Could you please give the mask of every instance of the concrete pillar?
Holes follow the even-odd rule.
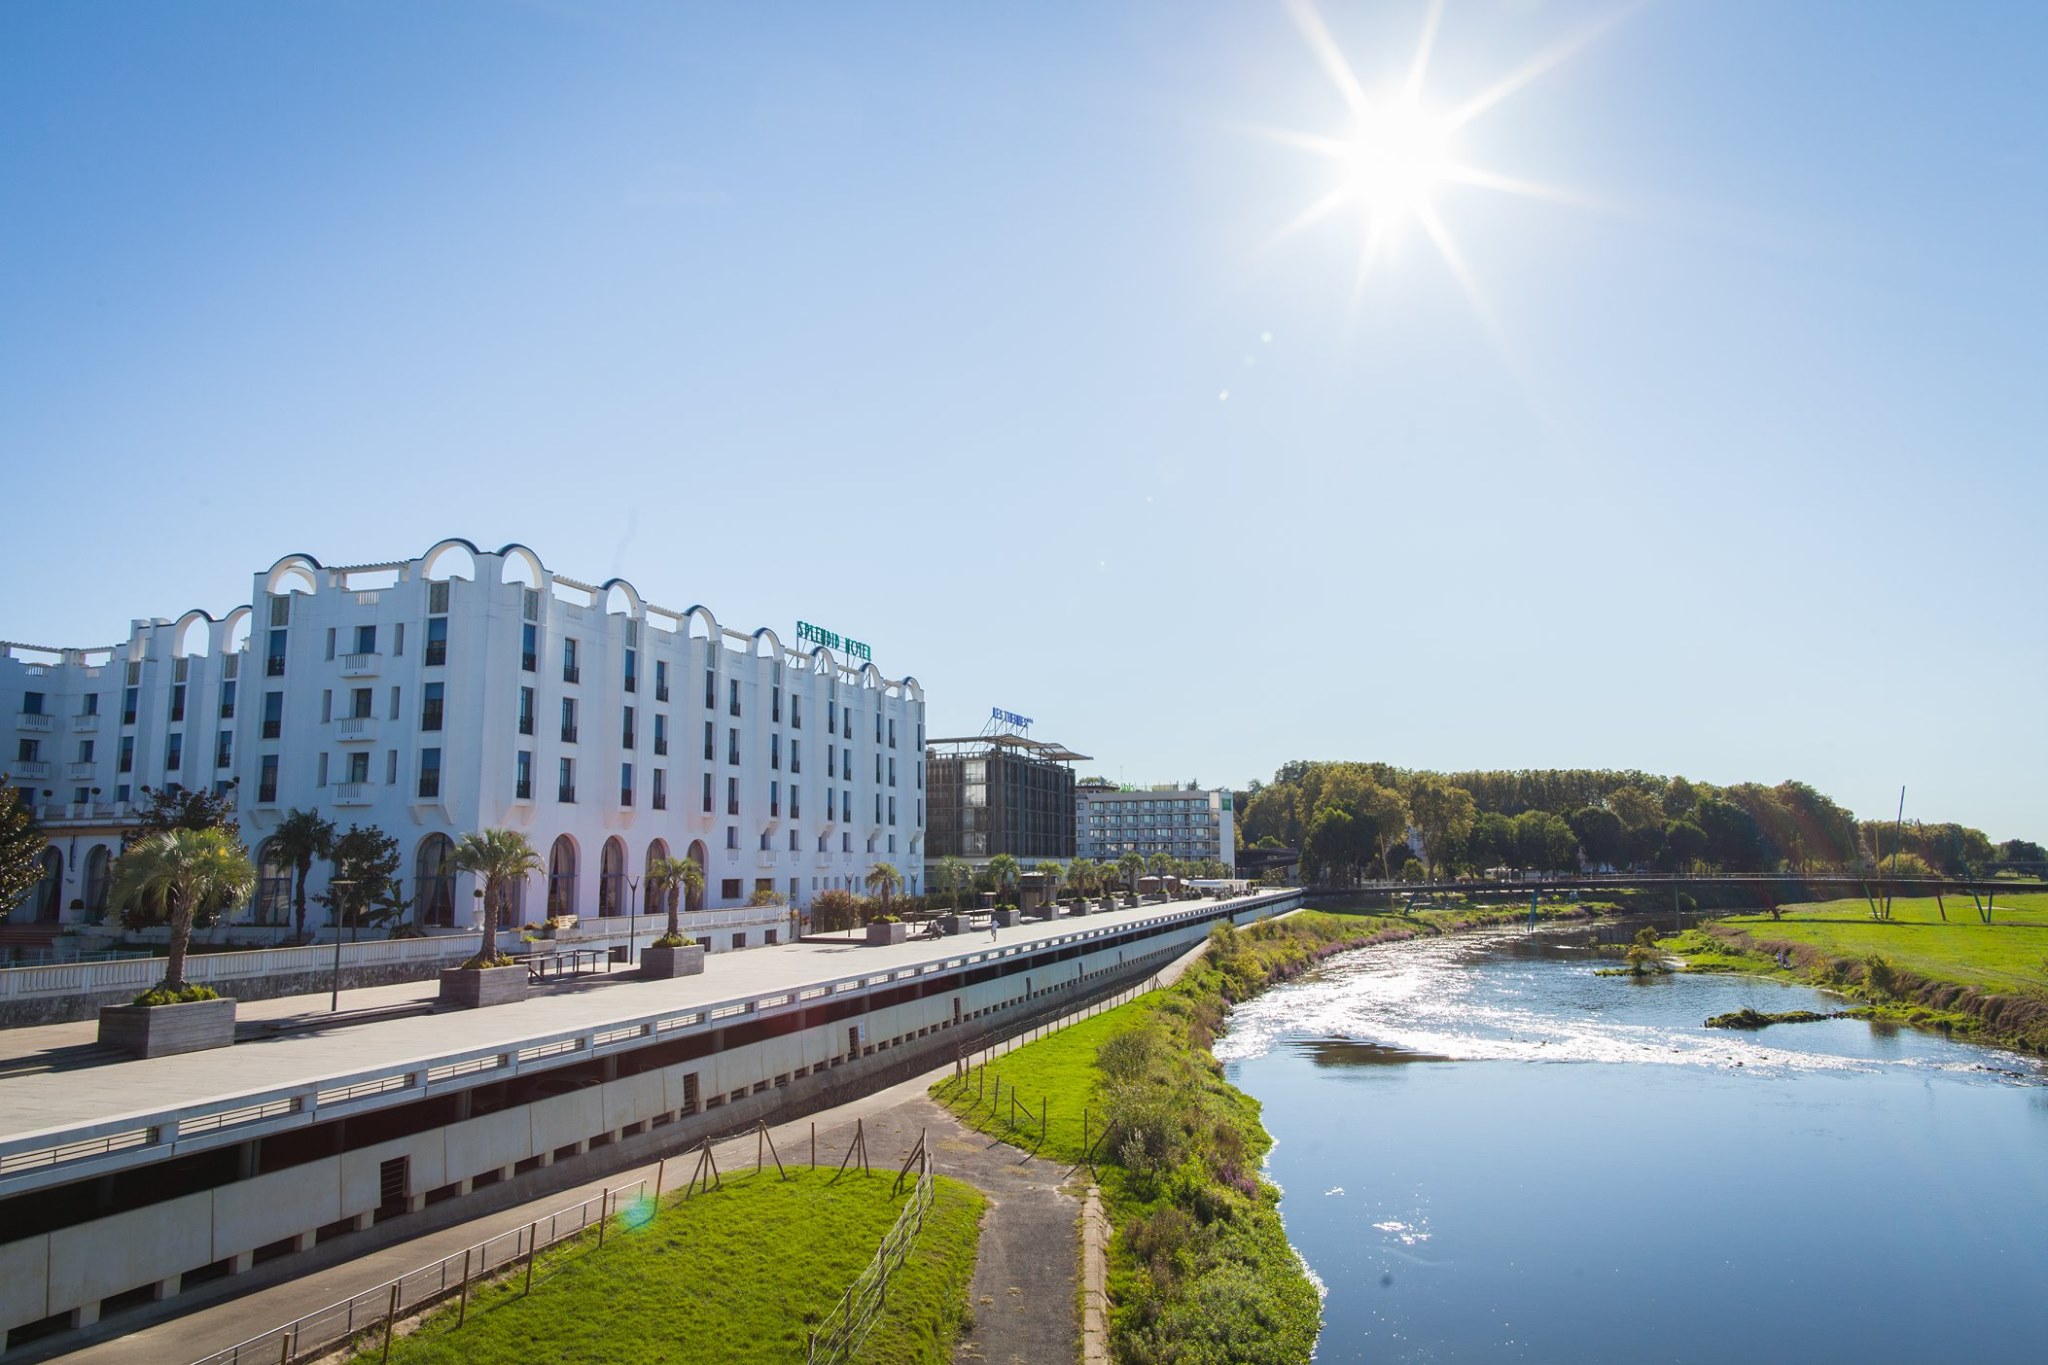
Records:
[[[229,1270],[230,1275],[239,1275],[249,1270],[253,1264],[253,1252],[247,1251],[233,1255],[230,1261]]]
[[[69,1324],[72,1329],[81,1329],[96,1324],[100,1316],[100,1303],[95,1301],[70,1311]]]
[[[515,1165],[507,1165],[500,1168],[498,1172],[498,1178],[500,1182],[508,1181],[514,1178],[515,1172]]]
[[[374,1225],[374,1211],[367,1211],[356,1215],[352,1218],[352,1230],[359,1232],[368,1230]],[[411,1202],[408,1200],[408,1211],[411,1211]]]
[[[539,1169],[548,1169],[554,1162],[554,1152],[550,1150],[539,1154],[537,1160]]]
[[[298,1252],[310,1251],[316,1245],[317,1232],[309,1231],[297,1235],[293,1240],[293,1251]]]
[[[152,1286],[152,1299],[160,1302],[173,1296],[179,1292],[182,1276],[173,1276],[157,1282]]]
[[[458,1182],[458,1196],[468,1196],[473,1190],[473,1177],[465,1177]]]
[[[417,1213],[425,1207],[426,1198],[424,1193],[408,1195],[405,1200],[405,1213]]]

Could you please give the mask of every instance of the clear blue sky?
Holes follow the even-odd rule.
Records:
[[[1424,232],[1398,238],[1353,302],[1363,218],[1347,208],[1287,236],[1280,229],[1333,185],[1334,163],[1254,130],[1344,134],[1347,105],[1280,3],[963,5],[15,4],[0,7],[0,455],[7,493],[0,636],[61,644],[118,640],[130,618],[245,601],[250,574],[295,549],[338,563],[414,555],[443,535],[526,543],[573,577],[629,576],[651,600],[788,631],[800,615],[869,641],[882,668],[926,683],[934,731],[975,730],[993,704],[1030,715],[1113,778],[1241,783],[1295,757],[1377,758],[1410,766],[1634,766],[1712,781],[1806,779],[1872,817],[1908,786],[1908,814],[2048,839],[2043,424],[2048,363],[2048,9],[2034,5],[1652,0],[1460,130],[1462,160],[1598,202],[1561,202],[1448,183],[1430,197],[1484,300],[1491,329]],[[1437,35],[1424,100],[1454,106],[1618,10],[1574,0],[1452,0]],[[1427,6],[1326,2],[1328,31],[1375,98],[1407,69]]]

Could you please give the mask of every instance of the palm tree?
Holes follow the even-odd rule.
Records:
[[[292,866],[295,872],[294,909],[296,938],[303,940],[306,934],[306,885],[314,858],[330,858],[333,851],[335,828],[332,822],[320,816],[317,811],[292,808],[280,822],[271,838],[277,857]]]
[[[948,856],[939,861],[938,881],[947,888],[951,896],[953,911],[958,912],[961,889],[971,880],[971,871],[966,863],[959,858]]]
[[[450,857],[456,871],[471,873],[483,881],[485,908],[483,935],[478,954],[465,966],[486,967],[499,965],[495,929],[507,886],[542,870],[545,865],[522,833],[510,829],[494,828],[465,835]]]
[[[1095,859],[1081,858],[1075,860],[1068,868],[1068,883],[1077,893],[1084,898],[1094,893],[1100,882],[1101,866]]]
[[[676,944],[658,943],[654,946],[678,946],[681,940],[679,915],[681,898],[697,896],[704,884],[704,871],[693,858],[662,857],[651,861],[647,869],[647,878],[662,890],[667,902],[668,922],[664,940],[675,940]]]
[[[1020,865],[1014,856],[1005,853],[993,856],[987,865],[987,870],[993,881],[1000,902],[1005,891],[1015,886],[1020,874]]]
[[[1132,850],[1122,855],[1117,861],[1116,866],[1126,879],[1131,894],[1136,895],[1139,879],[1145,871],[1146,861],[1143,855]]]
[[[123,852],[115,863],[111,902],[118,907],[133,902],[168,916],[170,935],[168,958],[161,990],[181,993],[186,987],[183,971],[196,912],[216,908],[248,894],[257,877],[243,844],[229,831],[218,827],[202,830],[177,829],[144,836]]]
[[[892,892],[901,888],[904,881],[902,873],[891,863],[880,862],[873,865],[866,875],[866,884],[871,891],[878,895],[881,903],[881,913],[886,916],[889,911],[889,903]]]

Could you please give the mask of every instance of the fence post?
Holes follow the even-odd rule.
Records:
[[[466,1320],[466,1309],[470,1286],[472,1249],[466,1247],[464,1255],[463,1271],[459,1297],[457,1328],[462,1326]]]
[[[382,1362],[389,1362],[396,1314],[398,1309],[400,1293],[400,1282],[395,1281],[392,1285],[386,1319],[382,1350]]]
[[[529,1225],[527,1244],[527,1263],[523,1295],[530,1294],[535,1256],[537,1252],[537,1220]]]
[[[657,1206],[661,1197],[664,1183],[666,1158],[662,1157],[658,1163],[654,1198]]]
[[[281,1335],[279,1365],[289,1365],[291,1340],[288,1332]]]
[[[598,1222],[598,1245],[601,1249],[604,1244],[608,1214],[610,1190],[602,1190],[600,1198],[600,1214]]]

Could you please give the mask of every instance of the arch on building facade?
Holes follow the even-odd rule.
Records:
[[[550,849],[548,867],[547,913],[551,917],[577,914],[577,889],[578,851],[574,838],[564,833],[556,839]]]
[[[645,604],[639,593],[628,580],[615,577],[600,584],[599,591],[605,612],[609,614],[621,614],[637,620],[643,613]],[[624,600],[624,606],[615,604],[614,593]]]
[[[754,657],[780,660],[783,656],[784,651],[779,638],[772,628],[762,627],[753,632],[751,639],[751,652]]]
[[[252,905],[252,922],[261,925],[283,925],[290,921],[293,869],[278,840],[272,837],[263,841],[259,848],[256,861],[258,874]]]
[[[625,845],[619,837],[613,836],[606,840],[601,850],[598,896],[598,913],[600,917],[616,916],[625,912],[627,894]]]
[[[212,630],[217,623],[210,613],[196,608],[179,618],[172,629],[172,657],[206,657],[212,653]]]
[[[253,615],[250,605],[241,605],[229,612],[223,620],[222,637],[224,654],[234,654],[246,649],[253,626]]]
[[[275,563],[266,575],[266,592],[273,596],[296,592],[311,594],[317,593],[319,575],[323,569],[318,560],[308,555],[295,554],[286,556]]]
[[[472,581],[476,578],[476,559],[482,553],[473,543],[461,538],[449,538],[436,543],[421,556],[421,578],[430,581],[460,578]],[[467,571],[459,571],[451,567],[444,567],[451,557]]]
[[[528,548],[518,543],[511,543],[500,548],[497,553],[503,559],[501,583],[519,583],[537,590],[546,584],[548,575],[538,556]],[[522,568],[526,571],[524,577],[518,572]]]
[[[57,923],[61,916],[64,866],[62,854],[55,847],[46,847],[40,856],[41,876],[33,889],[32,918],[36,923]]]
[[[722,630],[712,612],[702,604],[694,604],[681,613],[682,620],[686,623],[687,637],[692,640],[703,639],[714,644],[721,638]]]
[[[424,926],[455,928],[455,888],[454,845],[447,834],[436,832],[423,837],[416,849],[414,874],[415,904],[418,922]]]
[[[87,851],[83,889],[83,899],[86,912],[95,920],[107,911],[111,882],[112,853],[107,844],[95,844]]]
[[[653,870],[658,862],[670,857],[669,847],[665,840],[657,838],[649,843],[643,864],[642,904],[640,913],[651,915],[665,913],[667,906],[667,889],[658,886]]]
[[[705,899],[708,889],[710,876],[708,851],[701,839],[691,843],[687,857],[696,863],[702,875],[698,889],[689,894],[684,909],[691,911],[702,911],[705,907]]]

